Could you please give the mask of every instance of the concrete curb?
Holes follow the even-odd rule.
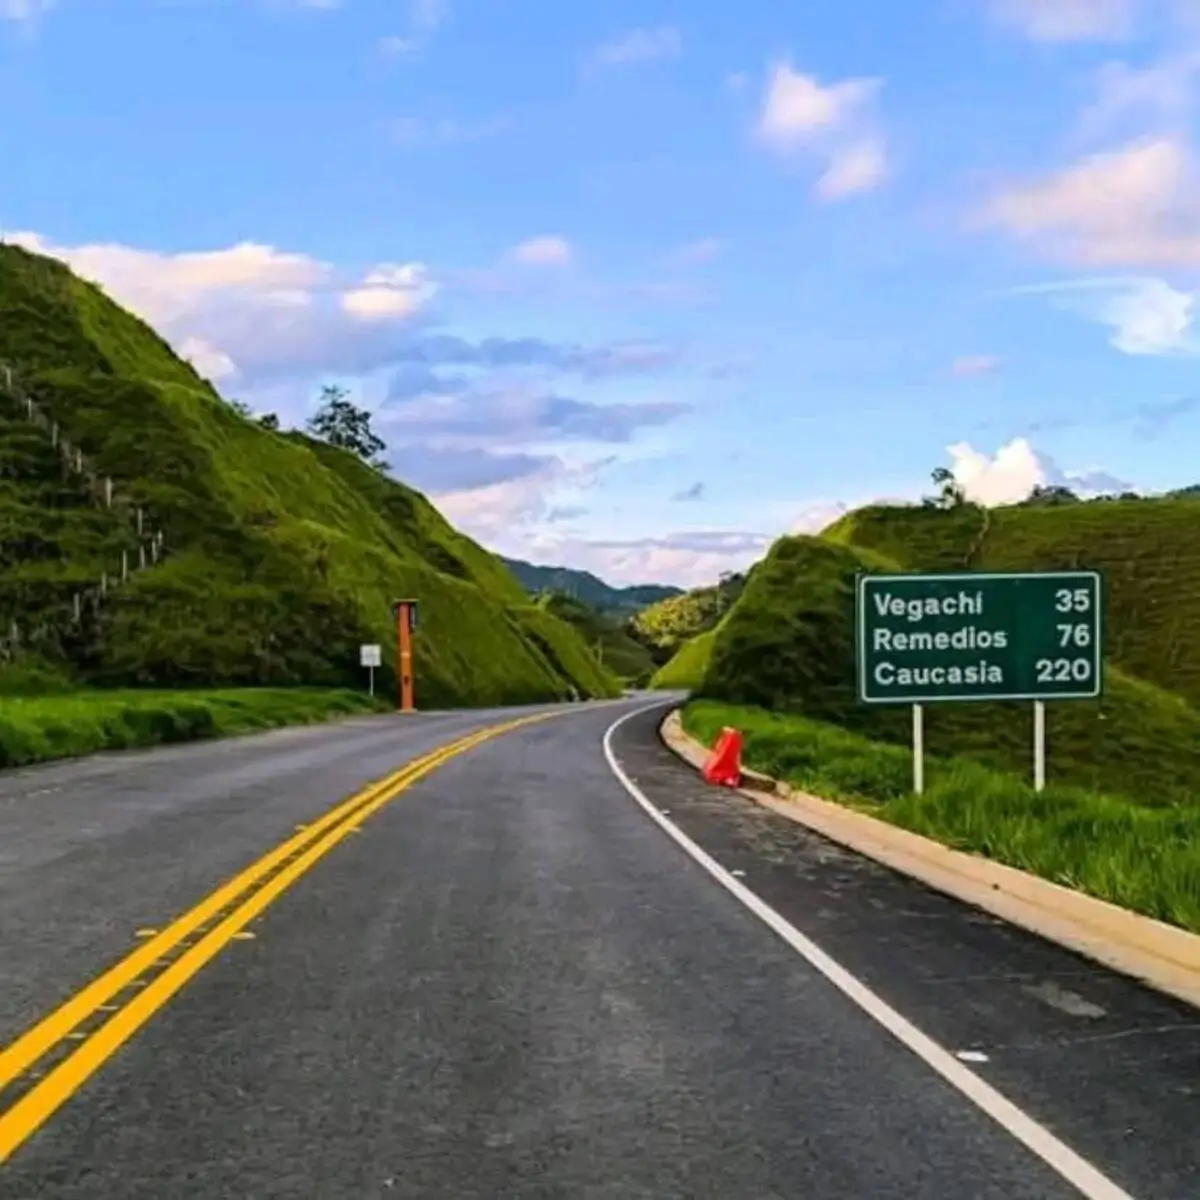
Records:
[[[843,806],[792,789],[788,784],[744,769],[747,785],[739,793],[831,840],[951,896],[1200,1008],[1200,936],[973,854],[965,853]],[[679,709],[672,710],[659,727],[662,741],[679,757],[698,770],[709,751],[683,730]]]

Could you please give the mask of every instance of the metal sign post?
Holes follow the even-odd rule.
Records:
[[[360,648],[360,665],[368,669],[369,677],[369,693],[373,698],[375,694],[374,683],[374,668],[381,666],[382,659],[381,652],[381,646],[377,644],[362,644]]]
[[[913,793],[920,795],[924,790],[924,743],[923,710],[921,704],[913,704],[912,709],[912,748],[913,770]]]
[[[1045,700],[1098,698],[1103,692],[1103,595],[1101,575],[1093,570],[1032,573],[981,573],[859,575],[856,590],[856,667],[858,698],[864,704],[910,704],[913,708],[913,791],[922,792],[924,784],[923,706],[929,703],[1033,700],[1034,788],[1041,792],[1045,784]]]

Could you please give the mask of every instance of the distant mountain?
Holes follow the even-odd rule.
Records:
[[[523,561],[500,557],[502,562],[528,592],[535,595],[542,592],[553,591],[564,593],[602,612],[618,614],[631,614],[647,606],[684,593],[682,588],[659,585],[642,585],[619,588],[610,586],[590,572],[562,567],[540,566]]]

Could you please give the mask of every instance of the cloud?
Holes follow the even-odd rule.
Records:
[[[961,356],[951,364],[951,372],[956,376],[964,378],[972,378],[994,374],[1000,370],[1003,365],[1004,360],[998,356],[990,355]]]
[[[1037,42],[1119,41],[1131,36],[1141,0],[991,0],[991,14],[996,22]]]
[[[366,275],[362,286],[343,293],[341,299],[342,308],[351,315],[367,321],[391,320],[410,317],[420,310],[432,296],[435,289],[423,264],[410,263],[377,267]]]
[[[542,368],[594,380],[652,373],[677,364],[682,358],[681,349],[657,342],[642,340],[624,340],[589,347],[575,343],[557,343],[534,337],[515,338],[491,337],[474,342],[452,334],[427,334],[412,338],[398,348],[395,361],[402,363],[489,369]]]
[[[1129,490],[1132,485],[1103,471],[1095,470],[1066,474],[1051,457],[1037,451],[1026,438],[1015,438],[998,449],[993,457],[976,450],[964,441],[947,447],[953,476],[962,487],[967,499],[986,506],[1010,504],[1024,500],[1036,486],[1065,486],[1080,494],[1092,495]]]
[[[545,235],[530,239],[514,247],[507,256],[513,261],[525,266],[542,266],[559,267],[569,265],[574,257],[570,244],[564,237],[556,235]]]
[[[1050,176],[1010,187],[991,198],[977,216],[978,226],[999,228],[1055,259],[1092,266],[1152,267],[1200,265],[1200,203],[1196,200],[1195,179],[1184,145],[1170,138],[1142,139],[1115,151],[1094,154]]]
[[[437,288],[424,264],[380,264],[355,279],[312,257],[250,242],[212,251],[161,253],[108,242],[62,247],[35,233],[16,232],[5,235],[5,240],[65,262],[83,277],[101,285],[115,300],[152,324],[172,345],[193,359],[198,368],[216,371],[210,378],[247,387],[324,372],[358,373],[386,365]]]
[[[424,443],[389,443],[387,457],[393,474],[413,487],[432,493],[484,489],[541,475],[557,460],[551,455],[537,455],[520,452],[499,452],[476,447],[441,447]]]
[[[601,44],[591,56],[591,66],[598,67],[625,65],[678,56],[682,51],[682,37],[678,29],[670,25],[651,28],[637,28],[629,30]]]
[[[698,501],[704,497],[706,489],[706,485],[701,481],[697,481],[686,488],[679,490],[670,497],[673,502],[685,502]]]
[[[480,487],[469,487],[432,494],[431,499],[452,524],[497,550],[514,557],[523,557],[536,539],[536,529],[544,524],[555,507],[553,497],[562,490],[584,491],[594,486],[613,460],[610,456],[598,460],[569,463],[552,456],[536,470],[521,476]]]
[[[816,194],[823,199],[838,199],[876,187],[887,175],[887,152],[875,118],[875,102],[883,81],[872,78],[853,78],[823,87],[815,77],[796,72],[787,61],[777,62],[770,71],[755,134],[762,145],[777,155],[790,156],[799,152],[813,153],[825,161],[825,168],[816,185]]]
[[[1196,77],[1200,70],[1200,51],[1189,48],[1181,53],[1169,55],[1144,67],[1134,67],[1124,62],[1104,63],[1096,73],[1096,98],[1082,113],[1079,121],[1080,133],[1086,137],[1094,137],[1130,121],[1149,122],[1155,127],[1182,128],[1194,107]]]
[[[1158,278],[1131,277],[1127,278],[1092,278],[1012,289],[1012,295],[1046,295],[1059,307],[1109,327],[1112,331],[1111,344],[1123,353],[1139,356],[1165,356],[1197,353],[1200,348],[1193,331],[1197,293],[1178,289]]]
[[[627,443],[639,429],[667,424],[690,411],[686,405],[669,402],[655,402],[599,404],[570,398],[530,386],[505,387],[469,386],[457,391],[445,390],[402,398],[384,408],[378,416],[379,427],[400,440],[433,441],[456,446],[528,446],[570,442]]]
[[[792,534],[818,534],[850,510],[849,506],[842,502],[820,502],[806,506],[794,517],[787,531]]]
[[[620,585],[652,582],[687,587],[710,585],[725,571],[744,570],[763,556],[774,538],[767,534],[743,531],[703,530],[672,532],[660,537],[624,540],[608,539],[558,538],[552,534],[528,540],[525,553],[543,561],[553,561],[588,570],[609,582]]]
[[[1200,396],[1190,396],[1164,402],[1143,404],[1138,407],[1134,434],[1141,440],[1154,440],[1180,417],[1186,416],[1200,409]]]
[[[424,148],[464,144],[490,138],[507,130],[511,123],[506,115],[496,115],[473,122],[465,122],[450,118],[429,119],[409,116],[394,119],[388,124],[391,137],[396,144],[409,148]]]

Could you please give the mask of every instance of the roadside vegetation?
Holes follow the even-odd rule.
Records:
[[[205,691],[78,691],[41,695],[7,695],[0,699],[0,767],[10,767],[107,751],[236,735],[283,726],[314,723],[385,710],[389,705],[352,690],[300,688],[274,689],[248,688]]]
[[[908,507],[870,507],[846,515],[818,537],[783,537],[751,573],[741,594],[715,626],[683,647],[654,677],[655,687],[688,687],[694,695],[683,716],[687,729],[707,741],[725,723],[746,734],[747,765],[829,798],[863,805],[883,819],[1175,923],[1200,931],[1200,504],[1194,494],[1082,502],[1066,494],[1033,495],[1028,503],[987,511],[955,500]],[[1099,568],[1106,578],[1107,679],[1102,699],[1047,704],[1047,788],[1040,796],[1031,788],[1032,705],[1011,703],[932,704],[926,707],[927,792],[912,796],[909,706],[864,706],[857,702],[854,675],[854,580],[859,572]]]
[[[927,760],[925,791],[918,797],[911,792],[911,756],[908,749],[876,741],[825,722],[710,701],[695,701],[684,709],[683,724],[690,734],[710,746],[723,726],[733,725],[743,733],[746,765],[822,798],[837,801],[960,850],[976,853],[1151,917],[1200,933],[1200,805],[1140,803],[1127,796],[1052,783],[1040,794],[1018,776],[991,770],[969,759],[940,758]]]

